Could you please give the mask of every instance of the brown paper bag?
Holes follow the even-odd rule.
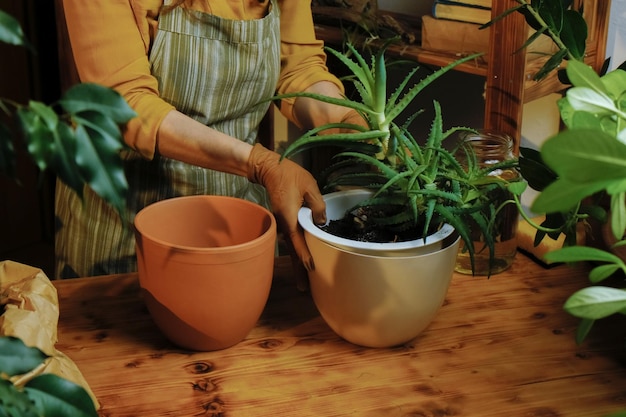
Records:
[[[1,261],[0,266],[0,304],[4,309],[4,313],[0,317],[0,335],[20,338],[26,345],[36,347],[50,357],[40,366],[27,374],[16,376],[11,379],[13,383],[20,386],[36,376],[45,373],[52,373],[75,383],[83,387],[91,397],[95,406],[99,409],[99,403],[75,363],[56,348],[59,311],[58,299],[56,289],[42,270],[12,261]]]

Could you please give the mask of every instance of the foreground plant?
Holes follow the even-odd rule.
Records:
[[[45,354],[36,348],[26,346],[22,341],[16,338],[4,336],[0,338],[0,415],[15,417],[59,416],[70,417],[93,417],[98,415],[93,402],[86,390],[79,385],[52,374],[42,374],[31,379],[23,386],[17,386],[12,382],[11,377],[25,374],[34,370],[42,364],[47,358]]]
[[[25,105],[0,97],[0,111],[16,122],[16,129],[12,129],[0,122],[0,171],[13,178],[16,174],[16,148],[23,146],[41,171],[50,170],[81,196],[85,183],[121,213],[124,206],[128,186],[125,176],[120,152],[124,145],[119,127],[135,117],[135,113],[116,91],[98,84],[77,84],[69,89],[57,103],[49,105],[33,100]],[[17,21],[11,16],[0,10],[0,41],[14,45],[30,47]]]
[[[619,68],[601,76],[583,62],[587,35],[587,27],[580,11],[571,10],[572,2],[567,0],[516,0],[520,5],[509,10],[496,20],[515,12],[523,13],[530,26],[538,31],[528,39],[524,47],[541,35],[548,35],[559,49],[536,75],[536,79],[542,78],[549,72],[558,69],[565,58],[567,65],[565,70],[559,69],[562,80],[571,86],[558,102],[559,111],[566,129],[546,141],[539,152],[521,148],[520,170],[531,186],[541,192],[530,208],[535,213],[547,213],[545,222],[537,226],[536,245],[546,236],[556,239],[562,233],[566,235],[565,247],[547,254],[545,259],[556,262],[569,262],[591,261],[596,263],[589,276],[592,285],[571,295],[565,303],[565,310],[582,320],[577,333],[577,342],[583,341],[596,320],[615,314],[626,314],[626,290],[596,285],[619,271],[626,273],[625,262],[611,252],[587,246],[576,246],[576,224],[593,218],[603,222],[610,222],[611,230],[617,241],[616,246],[626,245],[624,238],[626,227],[626,72]],[[610,200],[608,217],[605,207],[599,203],[605,195]]]
[[[445,223],[452,225],[463,239],[473,262],[474,248],[473,242],[482,239],[493,259],[495,218],[501,207],[491,197],[495,190],[509,190],[509,182],[491,173],[500,169],[514,168],[517,161],[507,161],[485,168],[480,166],[471,148],[454,146],[444,147],[444,141],[463,131],[474,131],[470,128],[456,127],[444,130],[440,104],[434,101],[434,117],[428,137],[421,143],[411,134],[409,127],[421,111],[410,114],[402,124],[396,120],[424,88],[458,65],[476,58],[479,54],[468,56],[436,71],[410,87],[408,86],[419,67],[413,68],[392,94],[387,94],[387,66],[384,55],[391,39],[368,62],[353,45],[347,43],[348,53],[343,53],[327,47],[328,52],[338,58],[351,72],[350,79],[362,100],[338,99],[307,93],[299,93],[275,97],[308,97],[354,109],[364,118],[366,126],[341,123],[328,124],[308,131],[285,150],[283,157],[289,157],[299,152],[320,146],[335,146],[341,149],[323,175],[324,190],[329,191],[338,187],[355,186],[374,190],[374,195],[358,207],[379,207],[385,215],[368,217],[368,221],[393,230],[417,229],[420,237],[424,238]],[[389,215],[388,207],[396,209]]]

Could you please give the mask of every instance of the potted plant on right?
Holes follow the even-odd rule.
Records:
[[[409,125],[421,112],[412,113],[403,124],[395,121],[424,88],[460,63],[473,59],[478,55],[468,56],[436,71],[408,89],[409,83],[417,68],[412,70],[393,93],[388,96],[385,50],[393,40],[388,40],[371,59],[371,65],[353,45],[347,43],[348,53],[326,48],[350,70],[360,101],[338,99],[307,93],[284,95],[276,98],[304,96],[355,109],[363,116],[366,126],[339,123],[322,126],[308,131],[285,150],[283,158],[314,147],[331,145],[342,148],[324,174],[324,191],[349,188],[325,194],[327,217],[333,224],[347,213],[351,223],[366,228],[383,229],[394,237],[377,242],[360,242],[351,236],[337,237],[313,224],[309,208],[303,208],[298,215],[316,266],[309,274],[312,296],[322,316],[333,330],[348,341],[369,347],[385,347],[401,344],[417,336],[431,321],[443,302],[455,265],[460,239],[473,258],[476,236],[481,235],[485,247],[492,257],[495,243],[494,226],[497,215],[510,202],[491,198],[497,190],[516,191],[513,182],[493,173],[515,168],[516,160],[509,160],[487,167],[478,163],[472,148],[462,145],[444,146],[456,133],[474,130],[458,126],[444,131],[440,105],[434,101],[435,114],[428,137],[422,144],[409,132]],[[329,128],[345,133],[325,134]]]
[[[561,233],[566,234],[565,247],[547,253],[545,257],[548,261],[574,263],[588,260],[595,263],[589,275],[591,285],[572,294],[564,303],[565,310],[582,320],[575,337],[579,343],[587,336],[595,321],[612,315],[626,313],[626,290],[613,286],[599,284],[619,272],[626,273],[626,259],[617,254],[626,244],[626,63],[609,73],[598,74],[584,62],[587,30],[582,10],[571,10],[571,1],[551,0],[536,1],[516,0],[520,4],[493,20],[505,18],[509,14],[518,12],[524,15],[528,24],[537,31],[525,42],[526,46],[542,35],[548,35],[559,49],[535,76],[538,80],[553,70],[559,70],[559,77],[568,89],[558,103],[561,118],[566,128],[545,141],[540,150],[520,149],[520,171],[531,187],[541,192],[531,206],[534,213],[546,213],[546,220],[540,224],[534,224],[531,219],[526,219],[537,229],[535,244],[547,237],[555,239]],[[576,245],[576,224],[582,222],[589,225],[589,219],[595,219],[605,230],[609,246],[605,249],[587,245]]]

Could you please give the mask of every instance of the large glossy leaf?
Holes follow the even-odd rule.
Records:
[[[56,129],[55,123],[50,118],[59,120],[54,112],[46,112],[38,105],[18,108],[16,115],[19,121],[30,156],[37,165],[42,171],[48,168],[54,149],[54,132]]]
[[[25,386],[25,391],[35,404],[41,411],[43,416],[86,417],[97,417],[98,415],[92,400],[84,388],[70,381],[53,374],[43,374],[29,381]]]
[[[610,180],[603,182],[599,181],[590,183],[582,183],[572,182],[561,178],[546,187],[536,198],[531,205],[531,211],[537,213],[557,213],[566,212],[577,206],[581,200],[598,192],[604,189],[610,184]]]
[[[557,177],[556,173],[546,165],[541,157],[541,153],[537,150],[530,148],[520,147],[519,169],[523,177],[531,188],[537,191],[541,191],[551,183],[555,181]]]
[[[107,135],[105,129],[95,129],[89,126],[79,125],[75,129],[76,141],[76,153],[75,160],[82,176],[88,185],[99,195],[114,206],[120,213],[123,209],[128,186],[124,171],[123,163],[119,155],[122,146],[117,138]],[[95,119],[99,117],[98,112],[89,115]]]
[[[583,17],[579,12],[572,10],[566,10],[563,15],[563,23],[560,35],[561,41],[565,44],[573,58],[581,61],[585,59],[586,40],[588,35],[588,29],[585,21]]]
[[[26,393],[18,389],[9,380],[1,379],[0,377],[0,417],[41,417],[34,405]]]
[[[559,177],[575,183],[591,183],[595,181],[618,180],[626,177],[626,145],[605,133],[589,129],[568,129],[549,139],[544,144],[541,151],[542,157],[548,166],[556,172]]]
[[[43,352],[36,348],[26,346],[21,339],[11,337],[0,337],[0,372],[9,376],[24,374],[41,364],[47,357]]]
[[[30,46],[21,28],[19,22],[15,18],[4,11],[0,10],[0,42],[6,43],[14,45]]]
[[[77,193],[82,198],[83,192],[84,180],[76,163],[75,157],[76,153],[76,144],[77,140],[75,136],[75,131],[65,124],[62,123],[57,126],[57,130],[54,135],[54,151],[50,161],[50,167],[62,181]]]
[[[93,111],[98,112],[111,119],[118,124],[124,124],[137,115],[128,105],[122,96],[114,90],[97,84],[89,83],[81,83],[72,87],[67,91],[59,102],[62,107],[67,113],[74,114],[87,111]]]
[[[584,246],[574,246],[570,247],[567,247],[552,251],[544,255],[546,259],[553,262],[563,262],[567,263],[583,261],[608,262],[613,263],[621,263],[620,258],[609,252],[597,248]]]
[[[566,302],[564,306],[565,310],[577,317],[594,320],[604,318],[617,313],[622,313],[626,312],[626,290],[619,289],[601,286],[591,286],[578,291],[571,295]]]

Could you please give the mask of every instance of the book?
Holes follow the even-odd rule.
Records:
[[[442,2],[452,4],[461,5],[481,7],[490,9],[492,6],[493,0],[445,0]],[[436,3],[440,0],[435,0]]]
[[[444,19],[438,19],[425,14],[422,18],[421,47],[426,50],[460,56],[464,56],[472,53],[481,52],[485,54],[480,58],[486,62],[490,62],[489,52],[490,28],[480,29],[480,24]],[[526,51],[530,60],[552,54],[557,50],[550,38],[546,36],[542,36],[529,45]],[[528,27],[528,37],[534,33],[534,29]]]
[[[435,0],[432,11],[432,15],[436,18],[454,20],[479,24],[485,24],[491,20],[491,9],[489,8],[481,7],[449,1],[441,0]]]

